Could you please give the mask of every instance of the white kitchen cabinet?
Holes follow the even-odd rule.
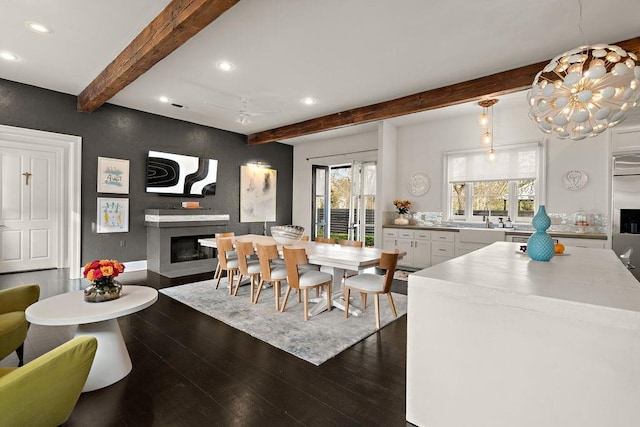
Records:
[[[431,265],[435,265],[453,258],[456,256],[455,251],[455,238],[456,232],[442,231],[431,231]]]
[[[420,269],[431,266],[431,231],[427,230],[397,229],[384,228],[383,248],[386,250],[393,250],[397,249],[407,254],[404,257],[398,260],[398,266]]]
[[[461,229],[455,237],[455,245],[456,257],[461,256],[487,246],[492,243],[505,240],[505,229]]]

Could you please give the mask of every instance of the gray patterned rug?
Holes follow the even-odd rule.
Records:
[[[373,298],[369,296],[367,309],[361,316],[345,319],[344,312],[337,309],[311,317],[306,323],[303,318],[303,304],[297,302],[297,296],[293,291],[290,296],[284,313],[276,312],[272,286],[262,290],[258,304],[251,304],[249,300],[249,286],[241,286],[237,297],[228,296],[228,289],[221,284],[217,291],[213,279],[159,290],[160,292],[201,312],[315,365],[319,365],[372,334],[376,332]],[[383,327],[397,319],[392,316],[387,297],[380,297],[381,324]],[[394,293],[393,296],[399,317],[407,313],[407,296]],[[354,297],[354,305],[360,306],[360,295]],[[311,290],[309,295],[315,295],[315,291]]]

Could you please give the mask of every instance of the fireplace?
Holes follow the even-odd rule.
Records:
[[[197,235],[195,236],[181,236],[171,237],[171,263],[176,263],[215,258],[214,248],[200,246],[197,239],[208,238],[213,238],[215,235]]]
[[[169,209],[163,210],[154,209],[145,211],[145,224],[147,228],[147,269],[170,278],[214,271],[217,263],[216,258],[217,254],[214,249],[201,247],[198,243],[199,238],[213,237],[215,233],[228,231],[227,226],[229,218],[228,214],[215,214],[206,209]]]

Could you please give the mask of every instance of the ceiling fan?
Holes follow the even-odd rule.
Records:
[[[235,120],[239,123],[243,125],[250,123],[250,117],[254,117],[269,114],[273,114],[282,113],[284,110],[260,111],[250,111],[249,106],[252,100],[246,97],[241,97],[240,99],[241,105],[240,109],[236,109],[205,101],[205,104],[213,107],[233,112],[238,113],[238,118]]]

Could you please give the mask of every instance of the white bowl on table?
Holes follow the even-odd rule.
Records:
[[[300,226],[292,225],[284,225],[280,226],[271,226],[271,234],[274,239],[278,244],[283,245],[291,245],[297,243],[302,238],[304,231],[304,227]]]

